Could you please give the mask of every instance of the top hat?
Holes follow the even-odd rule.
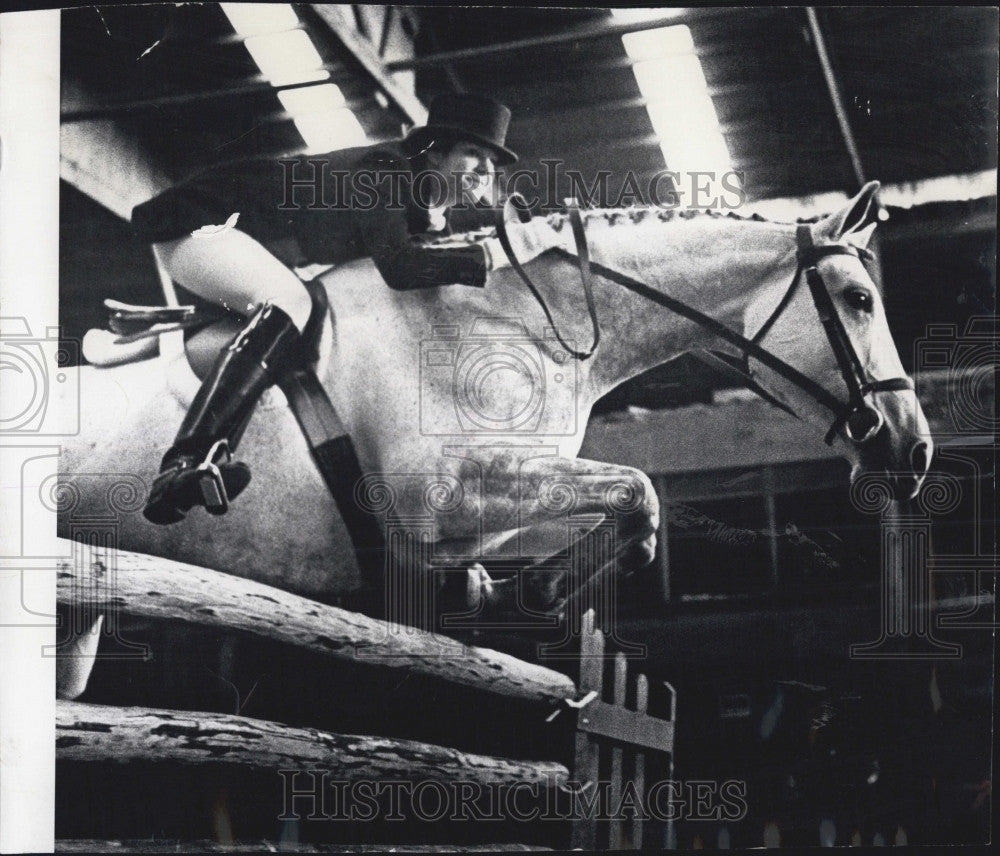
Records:
[[[415,155],[432,143],[437,135],[474,141],[494,151],[497,165],[508,165],[517,161],[518,155],[504,146],[506,134],[511,118],[511,111],[504,105],[490,98],[465,94],[445,94],[435,98],[431,104],[426,125],[412,129],[402,141],[409,154]]]

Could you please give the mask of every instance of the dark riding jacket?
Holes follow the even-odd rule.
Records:
[[[340,150],[322,155],[236,161],[215,166],[169,189],[132,210],[133,234],[150,244],[179,239],[204,226],[222,226],[233,213],[240,213],[236,227],[261,243],[290,268],[314,264],[337,264],[363,257],[371,257],[390,289],[411,290],[455,283],[483,287],[487,271],[485,250],[477,245],[437,248],[427,245],[427,239],[492,224],[491,208],[448,209],[445,232],[431,232],[428,211],[415,202],[414,164],[397,144]],[[425,192],[433,188],[433,182],[426,182]]]

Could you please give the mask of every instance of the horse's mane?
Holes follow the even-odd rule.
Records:
[[[584,226],[597,223],[611,227],[621,224],[639,224],[652,221],[667,222],[675,220],[689,220],[700,217],[775,224],[781,222],[768,219],[759,214],[741,215],[733,211],[724,213],[711,209],[674,209],[654,207],[630,207],[626,208],[598,208],[581,210]],[[497,236],[495,228],[488,227],[446,236],[432,241],[429,245],[444,244],[453,246],[457,243],[473,244],[486,238]],[[558,233],[568,221],[568,214],[557,212],[544,215],[537,215],[532,219],[545,219]],[[794,224],[817,223],[823,216],[815,216],[807,218],[798,218]]]

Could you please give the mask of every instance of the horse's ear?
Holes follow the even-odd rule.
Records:
[[[878,224],[877,220],[873,220],[861,228],[850,231],[846,236],[846,241],[851,245],[865,250],[869,244],[874,231]]]
[[[840,211],[824,219],[819,225],[820,231],[831,240],[836,241],[847,239],[850,243],[860,246],[866,246],[877,223],[876,215],[877,207],[876,194],[880,186],[879,182],[870,181]]]

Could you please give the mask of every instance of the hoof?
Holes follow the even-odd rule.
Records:
[[[469,610],[481,610],[494,598],[494,584],[488,573],[480,563],[475,563],[467,570],[466,593],[466,605]]]
[[[58,647],[56,666],[56,696],[60,699],[70,700],[78,698],[86,689],[96,658],[104,616],[100,614],[88,631],[74,637]]]

